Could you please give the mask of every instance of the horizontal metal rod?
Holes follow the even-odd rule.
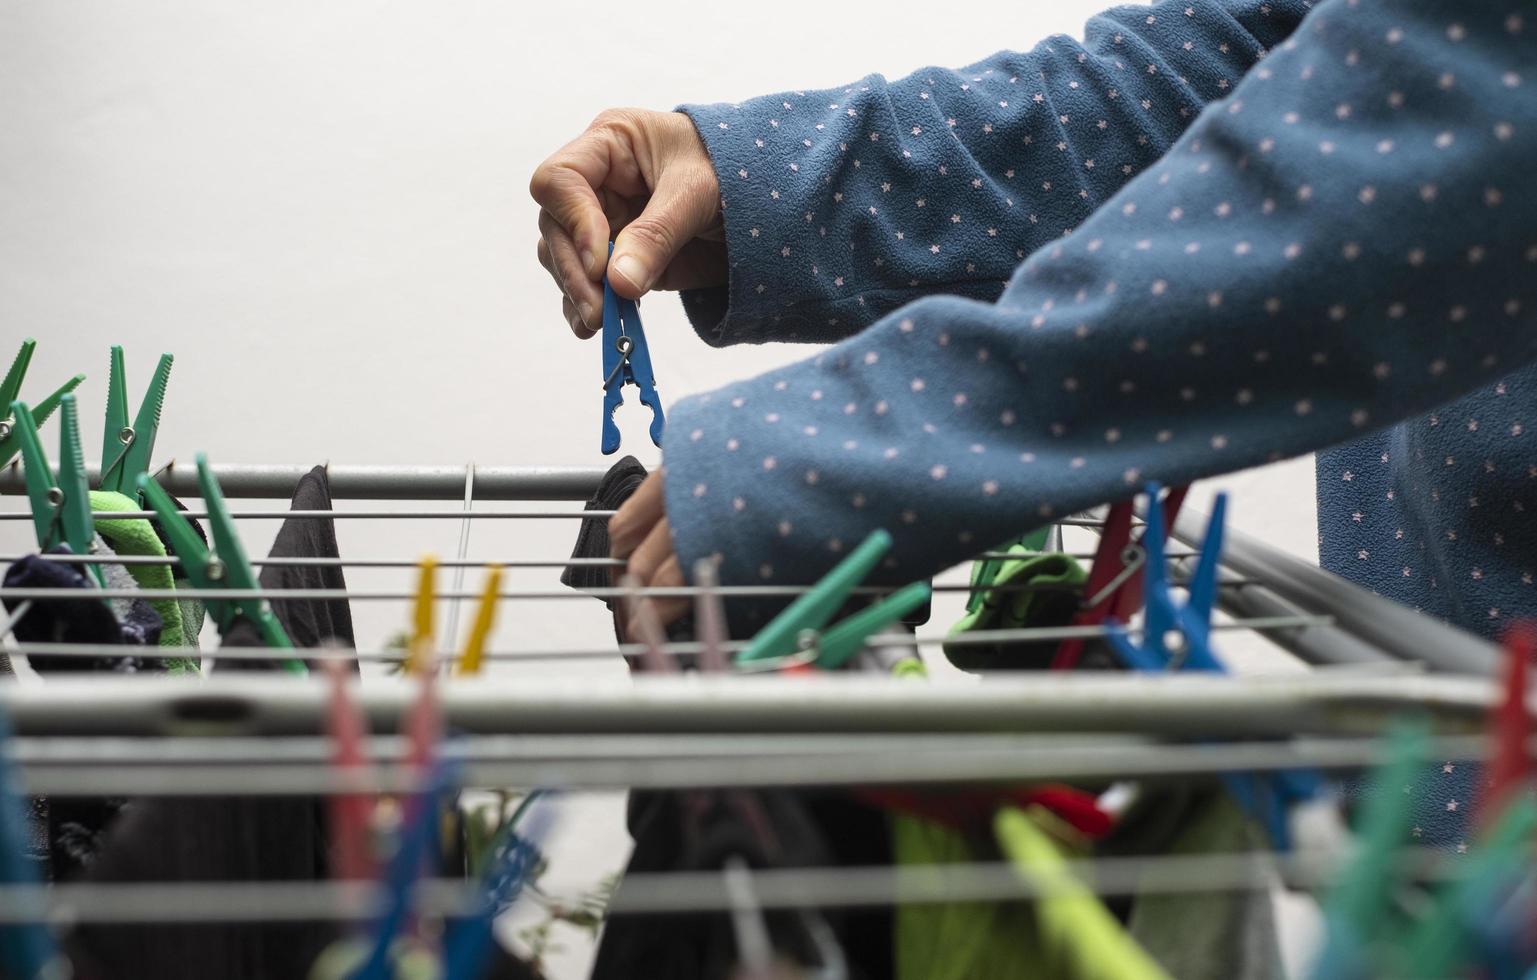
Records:
[[[331,496],[336,499],[407,500],[463,500],[466,482],[466,465],[355,465],[327,463],[325,467]],[[607,471],[607,467],[495,466],[473,464],[474,488],[476,500],[528,501],[533,500],[586,500],[593,495]],[[300,479],[314,467],[310,465],[292,464],[212,464],[212,470],[226,497],[284,499],[291,497]],[[173,460],[154,474],[157,481],[172,494],[183,497],[199,497],[196,466]],[[0,470],[0,493],[25,493],[25,481],[19,464]],[[99,484],[99,466],[88,469],[88,479],[93,486]]]
[[[726,787],[961,786],[998,783],[1210,780],[1225,773],[1281,771],[1302,768],[1352,772],[1381,764],[1388,752],[1381,742],[1367,737],[1214,744],[1147,744],[1128,738],[1076,742],[1039,737],[1021,744],[968,746],[959,752],[945,744],[925,745],[897,738],[889,751],[848,750],[832,740],[810,751],[779,751],[706,754],[658,749],[650,754],[617,754],[605,749],[586,754],[530,752],[493,757],[478,754],[464,760],[464,785],[490,787],[540,786],[576,790],[656,789]],[[282,762],[110,761],[21,760],[21,784],[29,794],[52,797],[126,795],[235,797],[401,793],[417,790],[420,778],[412,769],[396,766],[337,771],[325,758]],[[1482,760],[1486,740],[1476,735],[1438,739],[1436,761]]]
[[[440,682],[441,711],[447,726],[469,733],[870,732],[1108,732],[1187,738],[1222,738],[1373,734],[1403,714],[1428,714],[1446,734],[1477,733],[1498,693],[1494,685],[1481,678],[1365,675],[1345,672],[1278,676],[1074,674],[994,675],[980,681],[914,683],[910,679],[830,673],[795,677],[714,675],[644,676],[606,681],[585,678],[484,676]],[[329,688],[316,677],[218,677],[199,681],[139,675],[50,678],[46,685],[0,685],[0,702],[20,735],[315,734],[322,730]],[[397,730],[418,689],[407,679],[384,677],[357,686],[356,697],[373,731]]]
[[[209,589],[203,588],[153,589],[120,588],[90,589],[21,586],[0,588],[0,598],[16,600],[77,600],[85,596],[103,599],[236,599],[339,601],[390,601],[415,600],[415,590],[309,589]],[[701,590],[693,586],[627,588],[611,587],[547,590],[503,590],[497,597],[503,600],[545,600],[583,598],[618,599],[629,597],[695,598]],[[724,598],[793,598],[811,591],[811,585],[753,586],[718,586],[711,591]],[[1078,589],[1057,583],[1030,584],[998,585],[985,590],[991,594],[1074,593]],[[936,584],[931,590],[938,594],[971,594],[974,590],[970,584]],[[477,590],[437,591],[436,599],[479,599],[482,593]],[[858,586],[849,593],[855,596],[886,596],[896,590],[882,586]],[[1319,617],[1285,617],[1286,625],[1296,626],[1319,621]]]
[[[307,882],[123,883],[75,883],[0,886],[0,923],[48,921],[64,927],[77,923],[175,923],[361,921],[375,917],[388,892],[372,882]],[[877,867],[754,869],[750,878],[753,900],[765,910],[993,902],[1049,897],[1062,887],[1051,879],[1026,878],[1005,861]],[[1264,892],[1281,885],[1314,892],[1328,885],[1339,873],[1343,855],[1332,846],[1281,854],[1266,851],[1069,859],[1065,869],[1087,889],[1101,896]],[[719,911],[735,906],[719,872],[629,873],[606,907],[608,916]],[[435,919],[473,914],[483,899],[478,888],[455,878],[420,881],[413,894],[416,914]],[[1404,879],[1437,882],[1456,881],[1477,867],[1433,849],[1410,847],[1395,854],[1394,873]],[[552,895],[553,904],[577,905]]]
[[[33,553],[0,556],[0,564],[14,563],[25,558],[59,564],[80,565],[166,566],[179,567],[181,562],[177,556],[92,554],[88,555]],[[404,558],[266,557],[248,559],[253,567],[417,568],[420,564],[420,557]],[[572,567],[623,568],[626,563],[620,559],[600,558],[569,558],[554,560],[494,559],[436,559],[438,568],[482,568],[495,564],[508,569],[521,568],[561,568]]]
[[[233,510],[228,513],[232,519],[269,520],[301,520],[364,519],[368,520],[425,519],[464,519],[466,511],[419,510],[385,510],[363,511],[335,510],[281,510],[261,511]],[[599,510],[536,511],[476,510],[468,513],[474,519],[541,520],[609,520],[616,512]],[[147,520],[158,516],[152,511],[101,511],[90,514],[93,521],[131,520]],[[29,521],[33,518],[30,511],[0,511],[0,521]],[[190,509],[179,513],[188,518],[206,518],[210,515],[204,510]]]
[[[82,657],[87,658],[135,656],[147,659],[184,657],[239,661],[326,660],[400,663],[408,657],[404,649],[358,651],[336,646],[276,650],[264,648],[240,647],[206,649],[193,647],[137,647],[109,644],[76,644],[18,641],[8,651],[28,656]],[[871,647],[983,646],[1004,643],[1045,642],[1076,638],[1092,639],[1107,636],[1111,629],[1101,625],[977,630],[949,636],[919,636],[905,632],[873,634],[866,642]],[[643,644],[617,644],[611,647],[518,651],[486,651],[482,658],[489,660],[615,659],[620,656],[640,656],[653,649]],[[1286,630],[1322,622],[1316,617],[1281,617],[1215,623],[1212,629],[1219,632]],[[693,640],[662,643],[656,650],[668,656],[696,656],[704,652],[704,645]],[[442,667],[454,664],[459,653],[443,649],[434,655]],[[733,653],[750,646],[752,641],[728,641],[721,644],[722,652]],[[1123,628],[1128,635],[1139,636],[1144,632],[1140,624]]]

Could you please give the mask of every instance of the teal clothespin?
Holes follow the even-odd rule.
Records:
[[[213,548],[208,548],[165,491],[147,474],[139,475],[137,489],[157,516],[174,552],[180,560],[183,571],[194,588],[209,590],[258,590],[260,586],[235,529],[220,488],[205,454],[196,457],[199,485],[208,513],[208,525]],[[265,599],[240,597],[227,599],[207,599],[204,604],[223,636],[238,618],[245,618],[254,624],[268,647],[275,649],[293,649],[293,644]],[[283,662],[284,668],[293,673],[308,674],[302,661],[290,659]]]
[[[8,407],[20,397],[20,389],[29,366],[37,341],[29,338],[24,340],[19,351],[0,385],[0,406]],[[85,378],[85,374],[77,374],[54,392],[33,406],[32,413],[33,421],[37,427],[43,425],[56,409],[65,395],[73,391]],[[20,448],[20,438],[15,431],[15,417],[11,416],[0,420],[0,467],[8,464]]]
[[[784,657],[804,648],[803,635],[808,631],[821,632],[815,639],[818,666],[830,669],[840,666],[860,649],[869,635],[899,619],[928,600],[931,590],[927,583],[914,583],[851,615],[829,630],[823,631],[823,627],[844,604],[852,591],[892,547],[892,537],[885,530],[876,530],[806,593],[795,600],[759,632],[749,645],[736,655],[736,664],[741,665],[764,659]]]
[[[1403,960],[1393,975],[1424,980],[1461,975],[1472,954],[1478,924],[1474,915],[1485,915],[1498,894],[1511,888],[1529,861],[1530,842],[1537,829],[1537,801],[1524,794],[1508,804],[1486,836],[1476,844],[1471,868],[1440,893],[1428,917],[1405,934],[1403,943],[1393,944],[1403,952]]]
[[[147,391],[137,413],[130,422],[123,350],[122,346],[112,346],[111,351],[106,419],[102,453],[101,489],[137,497],[139,476],[148,472],[174,357],[170,353],[162,354]]]
[[[33,413],[24,402],[11,402],[11,411],[24,462],[24,473],[39,548],[45,551],[66,544],[75,555],[90,555],[95,536],[87,479],[77,421],[74,394],[66,394],[61,398],[60,453],[59,469],[56,477],[41,443]],[[100,584],[105,585],[104,573],[99,565],[89,565],[89,573]]]

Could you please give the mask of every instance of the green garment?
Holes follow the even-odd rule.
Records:
[[[1217,892],[1140,894],[1133,905],[1128,930],[1165,969],[1182,980],[1279,980],[1283,976],[1271,898],[1268,891],[1250,889],[1237,894]],[[1226,792],[1211,792],[1200,802],[1187,809],[1176,833],[1157,853],[1168,855],[1197,855],[1266,852],[1271,846],[1263,828],[1247,817]]]
[[[992,590],[974,594],[966,615],[952,628],[950,636],[980,630],[1067,626],[1077,613],[1087,572],[1075,558],[1061,553],[1039,553],[1022,543],[1011,544],[1006,550],[1011,558],[973,563],[972,584],[976,589],[987,574],[992,574]],[[944,652],[953,665],[964,670],[1043,669],[1048,666],[1059,645],[1058,641],[1011,642],[982,645],[946,643]],[[996,563],[996,569],[984,570],[984,566]]]
[[[97,520],[95,529],[117,555],[168,557],[165,547],[148,520],[135,518]],[[170,647],[196,646],[203,619],[203,603],[193,600],[147,599],[160,616],[163,624],[160,645]],[[185,579],[175,580],[169,565],[147,564],[131,564],[126,566],[141,588],[148,590],[176,589]],[[90,499],[93,512],[138,511],[142,509],[137,501],[114,491],[91,491]],[[195,672],[199,669],[196,659],[174,658],[166,662],[169,673]]]
[[[1004,808],[997,815],[993,825],[1000,846],[1021,877],[1045,893],[1033,903],[1046,975],[1081,980],[1166,980],[1169,976],[1125,930],[1091,891],[1069,869],[1057,843],[1024,812],[1016,808]]]
[[[896,980],[1011,980],[1036,973],[1027,967],[1043,962],[1034,910],[1027,902],[957,902],[924,904],[901,904],[896,908],[893,926]],[[893,814],[891,821],[893,852],[899,880],[909,881],[937,874],[927,865],[964,864],[996,857],[987,853],[988,842],[974,843],[959,830],[915,817]]]

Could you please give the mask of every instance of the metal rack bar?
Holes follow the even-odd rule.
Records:
[[[892,740],[907,746],[901,751],[864,748],[850,751],[830,735],[812,749],[725,752],[700,750],[688,744],[668,746],[650,735],[651,754],[615,752],[604,744],[583,752],[584,736],[567,737],[556,752],[534,743],[517,752],[473,753],[463,766],[465,786],[558,786],[566,790],[659,789],[728,787],[971,786],[994,783],[1071,782],[1088,785],[1131,779],[1145,782],[1211,780],[1224,773],[1281,771],[1302,768],[1352,772],[1381,764],[1388,750],[1372,737],[1316,738],[1223,744],[1162,744],[1130,736],[1088,738],[1080,736],[1015,738],[1006,744],[926,745],[912,738]],[[419,789],[419,776],[410,768],[374,766],[339,774],[328,760],[210,762],[176,758],[171,761],[110,759],[105,761],[35,758],[22,761],[21,782],[31,793],[52,797],[117,795],[262,797],[267,796],[407,793]],[[1437,739],[1436,760],[1482,760],[1486,741],[1477,735]],[[284,739],[261,739],[276,750]]]
[[[779,677],[701,676],[637,677],[618,683],[587,679],[482,677],[442,681],[441,713],[447,725],[468,733],[515,733],[1102,732],[1189,738],[1276,738],[1307,734],[1374,734],[1403,714],[1428,713],[1448,735],[1476,733],[1497,696],[1496,686],[1485,678],[1363,675],[1346,672],[1268,677],[1211,675],[1069,675],[997,676],[984,683],[914,683],[897,677],[849,675]],[[195,684],[171,677],[59,677],[41,685],[0,685],[0,700],[19,735],[314,734],[322,730],[328,687],[314,678],[214,677]],[[397,730],[417,686],[395,678],[373,678],[355,694],[372,730]]]
[[[278,650],[250,647],[204,649],[191,647],[134,647],[112,644],[82,644],[18,641],[8,651],[29,656],[100,657],[138,656],[147,659],[208,656],[221,660],[265,662],[293,659],[400,663],[408,657],[403,649],[355,650],[334,646]],[[1104,625],[977,630],[950,636],[919,636],[906,632],[875,634],[868,639],[872,647],[920,648],[942,646],[973,646],[1003,643],[1060,641],[1075,638],[1091,639],[1106,636],[1110,630]],[[486,660],[614,659],[639,656],[653,648],[642,644],[618,644],[608,647],[485,652]],[[1250,631],[1265,634],[1312,628],[1328,621],[1317,617],[1294,616],[1215,623],[1213,629],[1219,632]],[[704,644],[692,641],[673,641],[654,648],[666,656],[691,657],[704,653]],[[726,641],[721,646],[723,653],[733,653],[750,646],[750,641]],[[450,666],[457,655],[445,652],[439,655],[440,666]],[[1410,669],[1412,665],[1387,660],[1378,666]],[[1130,635],[1141,636],[1142,626],[1133,624],[1124,628]]]
[[[86,555],[34,553],[30,554],[0,555],[0,564],[14,563],[25,558],[61,564],[83,565],[114,564],[126,566],[159,566],[180,567],[180,559],[175,556],[137,555]],[[416,568],[420,563],[420,558],[340,558],[318,557],[269,557],[247,559],[253,567],[277,566],[281,567],[392,568]],[[494,563],[506,568],[555,568],[578,567],[620,568],[626,566],[623,560],[602,558],[572,558],[552,560],[492,559],[456,559],[438,559],[439,568],[482,568]]]
[[[460,501],[464,493],[464,466],[355,465],[326,463],[325,467],[332,499]],[[606,472],[607,467],[521,466],[476,466],[476,498],[499,501],[584,500],[590,498]],[[228,498],[288,499],[301,478],[314,467],[300,464],[214,464],[212,470]],[[200,494],[195,466],[173,460],[155,474],[157,481],[172,495],[195,498]],[[25,482],[19,464],[0,469],[0,494],[25,493]],[[99,483],[99,466],[88,469],[88,479],[93,486]]]

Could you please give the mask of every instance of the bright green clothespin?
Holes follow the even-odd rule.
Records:
[[[131,425],[122,346],[112,346],[111,351],[106,419],[102,453],[101,489],[136,498],[141,474],[148,473],[171,369],[174,359],[170,353],[162,354],[151,382]]]
[[[90,555],[95,536],[87,479],[77,421],[74,394],[65,394],[61,400],[60,462],[57,477],[51,468],[39,437],[34,415],[25,403],[16,400],[10,405],[23,458],[25,483],[30,500],[39,548],[45,551],[64,544],[76,555]],[[104,573],[99,565],[89,565],[90,574],[100,584],[105,585]]]
[[[818,667],[835,670],[856,653],[872,633],[896,621],[928,600],[931,590],[927,583],[914,583],[849,616],[830,629],[822,631],[824,626],[844,604],[852,591],[890,549],[893,540],[887,531],[876,530],[804,595],[800,596],[760,631],[748,646],[737,654],[736,663],[740,665],[763,659],[786,657],[805,647],[804,635],[809,631],[821,634],[814,637]]]
[[[155,512],[185,575],[195,588],[209,590],[257,590],[260,584],[246,556],[223,497],[204,453],[196,456],[199,485],[208,513],[208,525],[213,548],[208,548],[165,491],[146,473],[138,477],[137,490]],[[253,622],[269,649],[293,649],[293,644],[265,599],[240,597],[227,599],[206,599],[205,607],[215,622],[222,637],[239,617]],[[307,674],[307,669],[301,660],[283,661],[285,669],[292,673]]]
[[[33,338],[24,340],[19,351],[0,385],[0,406],[8,407],[19,398],[21,386],[37,343]],[[32,410],[32,417],[36,427],[43,425],[56,409],[65,395],[73,391],[85,378],[85,374],[77,374],[57,390],[36,404]],[[13,415],[0,420],[0,466],[7,465],[20,448],[20,440],[15,431],[15,419]]]
[[[1327,941],[1311,975],[1316,980],[1336,980],[1373,975],[1369,949],[1382,930],[1383,921],[1393,914],[1391,897],[1398,880],[1395,864],[1399,847],[1408,834],[1414,816],[1406,805],[1400,788],[1413,784],[1426,757],[1427,729],[1422,722],[1396,726],[1390,740],[1388,762],[1374,774],[1371,791],[1362,808],[1356,831],[1359,849],[1323,905],[1327,923]]]

